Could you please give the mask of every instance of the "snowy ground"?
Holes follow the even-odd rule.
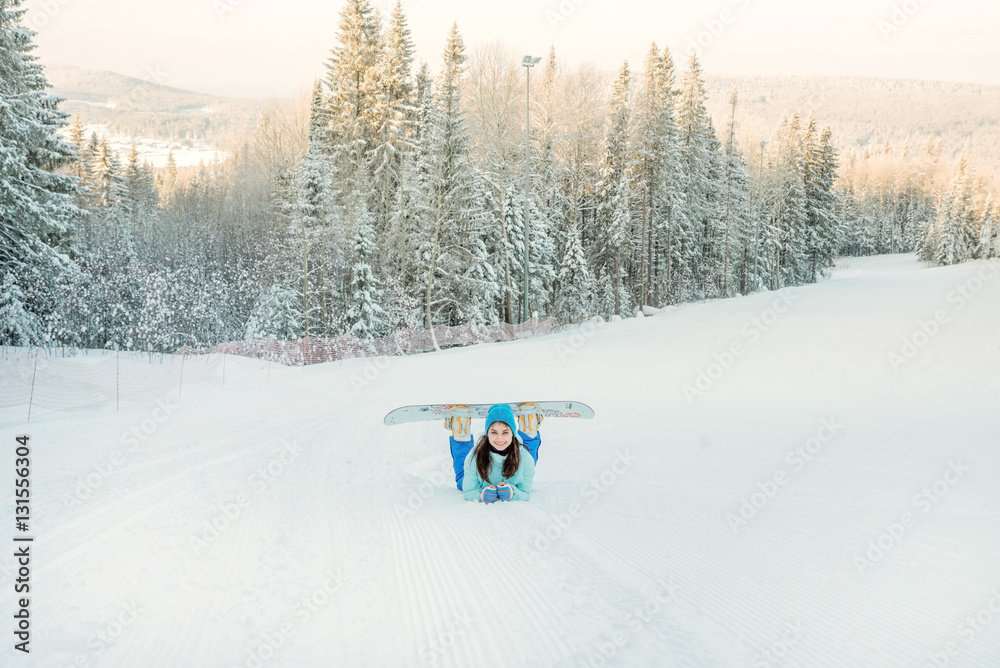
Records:
[[[23,407],[0,410],[0,440],[5,448],[0,541],[13,537],[11,453],[14,435],[28,429],[34,449],[33,639],[30,657],[3,647],[3,666],[60,667],[590,666],[981,667],[1000,666],[1000,466],[997,407],[1000,390],[1000,266],[979,263],[927,270],[909,255],[850,260],[827,282],[782,292],[678,307],[650,317],[537,339],[450,350],[375,364],[363,360],[270,372],[230,366],[227,381],[185,386],[182,399],[81,413],[36,412],[26,427]],[[445,431],[438,422],[382,427],[386,411],[410,403],[567,398],[588,402],[598,413],[594,421],[546,420],[532,501],[490,506],[465,502],[451,483]],[[0,558],[0,611],[9,623],[14,609],[12,548]]]
[[[92,134],[96,133],[100,137],[105,137],[122,162],[127,162],[132,143],[135,143],[139,162],[148,162],[156,168],[166,168],[168,161],[168,156],[172,150],[176,167],[197,166],[202,163],[222,162],[231,157],[229,153],[206,144],[196,144],[190,145],[179,142],[139,136],[131,136],[108,131],[106,124],[87,124],[83,126],[85,139],[89,141]],[[71,128],[67,127],[61,133],[65,139],[69,140]]]

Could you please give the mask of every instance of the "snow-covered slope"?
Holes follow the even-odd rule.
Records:
[[[460,666],[766,666],[841,667],[950,666],[993,668],[1000,664],[1000,447],[996,420],[1000,381],[1000,266],[980,263],[926,270],[909,255],[849,260],[824,284],[670,309],[657,315],[548,337],[375,362],[358,360],[298,369],[249,370],[231,364],[226,382],[184,387],[183,398],[82,414],[37,412],[26,428],[23,408],[0,411],[0,438],[9,454],[16,434],[27,428],[34,446],[33,653],[16,658],[21,666],[181,667]],[[464,502],[452,483],[445,431],[438,422],[384,428],[380,418],[395,406],[414,403],[573,398],[596,408],[594,421],[546,420],[532,501],[492,506]],[[12,548],[0,560],[0,609],[9,621],[14,609]],[[10,455],[4,461],[0,540],[9,541],[13,531]],[[3,665],[16,655],[7,636]]]

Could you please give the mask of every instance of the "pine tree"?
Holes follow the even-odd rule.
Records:
[[[84,183],[90,178],[90,165],[93,157],[87,153],[88,145],[86,140],[84,128],[79,113],[74,118],[73,125],[70,132],[70,140],[74,148],[75,156],[72,162],[71,174],[76,177],[79,182]]]
[[[487,248],[499,273],[503,274],[500,296],[500,308],[504,322],[513,323],[518,321],[519,307],[522,291],[523,272],[521,268],[523,264],[523,195],[515,185],[508,184],[497,205],[489,207],[496,216],[499,226],[499,234],[492,235],[487,241]],[[488,187],[486,203],[490,203],[489,195],[493,189]]]
[[[631,309],[631,294],[625,282],[627,275],[623,260],[629,256],[632,244],[631,191],[627,175],[623,174],[615,190],[610,203],[611,220],[606,233],[607,244],[613,249],[614,262],[610,268],[614,293],[614,315],[621,315]]]
[[[39,318],[28,309],[23,291],[17,282],[13,271],[3,272],[3,278],[0,282],[0,344],[14,346],[29,346],[41,343],[41,324]]]
[[[165,206],[171,201],[178,186],[178,174],[176,161],[174,157],[172,149],[168,149],[167,163],[160,187],[162,194],[162,199]]]
[[[731,115],[723,153],[723,165],[724,183],[721,199],[724,228],[722,279],[722,297],[730,296],[730,286],[745,287],[749,256],[749,230],[752,224],[752,214],[750,208],[750,182],[743,156],[737,145],[735,114],[739,96],[734,88],[730,99]]]
[[[27,267],[48,267],[65,266],[69,237],[81,213],[72,200],[79,188],[72,176],[56,173],[57,168],[71,160],[74,154],[72,145],[60,138],[56,131],[67,124],[65,113],[58,110],[59,99],[47,94],[48,83],[41,66],[32,54],[34,33],[23,24],[25,10],[21,8],[21,0],[0,0],[0,150],[0,271],[23,273]]]
[[[542,73],[541,90],[535,97],[536,107],[532,114],[534,130],[533,134],[536,138],[539,168],[537,172],[540,180],[538,188],[541,208],[544,216],[550,221],[571,220],[569,213],[571,202],[559,188],[562,170],[558,164],[556,150],[560,135],[558,108],[563,102],[559,87],[559,70],[554,45],[550,50]],[[553,240],[560,244],[564,242],[560,229],[552,229]]]
[[[423,300],[425,326],[429,329],[436,323],[459,324],[467,317],[488,318],[498,293],[492,267],[488,266],[486,249],[482,239],[481,199],[477,195],[469,154],[469,140],[461,104],[461,80],[466,59],[464,43],[455,24],[452,28],[444,53],[444,65],[434,86],[432,110],[422,148],[423,193],[419,203],[424,226],[421,236],[420,261],[425,273]]]
[[[415,103],[410,124],[412,137],[417,145],[425,144],[430,132],[430,123],[433,113],[434,103],[433,78],[427,63],[422,63],[415,78]]]
[[[374,229],[366,215],[359,221],[354,244],[355,262],[351,270],[351,304],[347,314],[347,320],[351,334],[361,339],[372,339],[386,334],[387,314],[381,303],[382,294],[372,269],[370,262],[376,250]]]
[[[616,309],[627,312],[631,309],[630,298],[630,293],[622,289],[616,290],[613,278],[608,272],[595,278],[595,294],[594,307],[597,313],[605,320],[610,320],[621,317],[621,313],[615,313]]]
[[[401,2],[397,1],[392,12],[385,41],[385,62],[386,66],[382,83],[387,98],[391,103],[398,104],[405,112],[411,108],[414,89],[411,74],[415,49],[406,17],[403,12]]]
[[[976,234],[979,214],[975,207],[974,196],[973,177],[968,164],[967,154],[963,153],[960,159],[957,172],[940,204],[936,223],[932,229],[921,252],[922,257],[942,265],[949,265],[964,262],[971,258],[977,241]]]
[[[624,261],[632,256],[631,190],[628,182],[629,160],[629,149],[628,140],[631,111],[629,101],[631,78],[629,66],[626,61],[620,69],[612,87],[609,102],[610,119],[601,166],[601,178],[598,188],[599,205],[592,261],[600,277],[609,277],[612,287],[613,307],[611,313],[620,314],[623,306],[620,297],[622,290],[622,276],[625,270]]]
[[[634,166],[635,195],[640,205],[638,210],[641,218],[640,252],[639,263],[640,303],[648,305],[652,296],[652,272],[653,234],[657,222],[658,204],[661,198],[663,163],[666,156],[663,101],[671,100],[670,111],[672,121],[672,96],[661,95],[663,59],[655,42],[648,55],[638,97],[634,128],[635,139],[632,143],[634,154],[633,160]]]
[[[983,208],[982,219],[980,223],[980,230],[979,245],[977,249],[976,257],[980,259],[990,259],[1000,257],[1000,235],[997,228],[997,211],[995,207],[992,203],[992,197],[988,196]]]
[[[837,165],[836,156],[829,128],[825,128],[818,136],[815,120],[810,116],[805,133],[802,139],[803,173],[806,212],[804,245],[808,266],[806,281],[815,282],[819,274],[826,272],[833,264],[839,239],[839,226],[836,214],[836,200],[833,189]]]
[[[426,276],[419,272],[419,247],[424,226],[422,200],[426,185],[428,164],[425,158],[429,149],[429,127],[433,106],[433,82],[427,63],[422,63],[415,78],[413,98],[413,103],[407,111],[406,130],[407,149],[403,156],[400,172],[400,182],[395,203],[390,212],[389,226],[382,247],[385,257],[382,265],[387,268],[383,275],[398,277],[398,285],[403,294],[415,298],[417,284],[423,285]]]
[[[370,207],[374,214],[376,231],[380,234],[387,229],[392,210],[398,204],[399,190],[402,181],[403,161],[413,153],[407,139],[407,117],[413,106],[413,88],[411,77],[414,47],[401,5],[398,1],[393,10],[389,26],[384,39],[385,47],[382,53],[376,82],[379,94],[374,100],[372,112],[375,132],[368,162],[371,166],[373,183]]]
[[[587,318],[592,311],[594,281],[586,261],[581,244],[579,232],[575,223],[571,223],[566,235],[566,244],[558,276],[558,289],[554,315],[559,322],[567,323],[580,322]]]
[[[130,148],[128,163],[125,168],[123,183],[123,203],[128,216],[128,222],[133,231],[140,225],[152,219],[155,214],[159,201],[159,197],[155,184],[155,177],[151,166],[147,163],[139,163],[137,145],[133,142]]]
[[[336,164],[340,174],[342,194],[367,192],[370,175],[367,160],[380,126],[378,115],[380,90],[378,77],[383,45],[377,16],[369,0],[348,0],[341,12],[338,33],[338,45],[334,48],[328,61],[326,83],[329,90],[330,132],[328,143],[337,157]]]
[[[303,336],[302,327],[303,319],[301,311],[301,302],[299,293],[295,290],[276,284],[271,286],[266,293],[262,295],[247,324],[244,336],[245,340],[252,341],[273,338],[283,341],[297,340]]]
[[[652,255],[647,268],[653,272],[648,282],[647,290],[652,290],[653,301],[657,306],[665,299],[670,302],[675,291],[674,282],[674,269],[682,264],[681,250],[685,244],[682,225],[677,224],[683,219],[682,210],[686,196],[676,119],[676,99],[674,63],[668,48],[664,47],[657,70],[655,86],[660,116],[658,128],[659,157],[657,166],[659,185],[654,187],[652,226],[650,230],[651,238],[647,252]]]
[[[141,281],[143,277],[137,259],[132,237],[116,217],[121,209],[115,205],[97,214],[106,216],[97,244],[80,260],[94,281],[90,291],[90,301],[93,309],[92,316],[96,327],[94,345],[99,348],[132,350],[136,348],[137,320],[141,312],[143,293]]]
[[[769,209],[770,225],[778,234],[769,244],[771,270],[769,280],[771,289],[778,289],[785,285],[793,285],[809,278],[809,263],[806,254],[805,228],[807,220],[806,195],[803,173],[802,132],[799,117],[796,113],[790,122],[785,119],[776,132],[775,164],[771,168],[765,195]]]
[[[714,276],[721,276],[721,233],[717,208],[718,170],[718,141],[705,105],[706,95],[700,66],[696,56],[692,54],[677,103],[677,122],[682,170],[684,177],[684,191],[687,195],[683,213],[685,246],[684,252],[684,270],[688,279],[695,282],[697,297],[710,296],[710,282]]]
[[[338,329],[337,314],[342,311],[341,289],[346,265],[343,252],[337,242],[339,235],[339,217],[332,184],[335,172],[324,146],[327,113],[323,103],[321,88],[318,83],[314,87],[306,152],[292,172],[290,199],[284,207],[291,221],[290,238],[293,242],[298,269],[298,291],[301,302],[299,310],[303,319],[301,326],[302,336],[327,336]]]
[[[523,299],[524,273],[524,191],[511,184],[507,190],[503,209],[505,236],[497,238],[499,247],[491,256],[500,258],[494,263],[505,268],[505,279],[498,278],[498,286],[502,296],[501,301],[510,301],[516,303],[520,312]],[[551,225],[535,198],[530,198],[528,205],[530,222],[529,245],[530,249],[529,266],[529,305],[532,312],[547,312],[556,275],[556,248],[551,229]]]
[[[471,239],[466,268],[459,284],[462,290],[456,305],[455,324],[464,323],[479,325],[491,325],[500,321],[495,307],[502,290],[502,284],[493,265],[490,260],[482,234],[474,234]],[[529,298],[534,292],[529,289]]]
[[[99,144],[92,168],[94,179],[93,191],[94,203],[96,207],[108,211],[121,205],[124,195],[124,177],[118,157],[111,148],[105,137],[102,137]]]

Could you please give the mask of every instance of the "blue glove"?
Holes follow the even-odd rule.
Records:
[[[499,483],[496,487],[496,495],[499,501],[511,501],[513,497],[513,489],[508,483]]]
[[[483,502],[488,504],[496,502],[498,499],[498,492],[497,487],[489,486],[484,488],[481,494],[481,499]]]

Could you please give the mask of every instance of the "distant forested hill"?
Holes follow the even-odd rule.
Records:
[[[896,152],[908,145],[911,152],[921,151],[929,140],[940,143],[943,156],[950,159],[958,155],[969,141],[971,162],[986,180],[1000,181],[1000,86],[929,81],[844,77],[795,77],[710,75],[706,76],[708,108],[720,133],[728,121],[727,101],[734,87],[741,96],[737,116],[742,143],[752,146],[769,137],[784,114],[813,112],[821,126],[830,125],[835,145],[843,152],[852,148],[880,150],[887,140]],[[264,110],[291,106],[291,100],[237,99],[194,93],[106,71],[93,71],[65,65],[47,65],[46,72],[56,94],[67,99],[61,107],[73,115],[79,113],[84,124],[105,124],[111,132],[169,140],[203,142],[225,149],[244,139]]]
[[[206,143],[223,149],[244,138],[256,123],[264,110],[275,105],[286,106],[286,100],[238,99],[207,95],[174,88],[108,71],[89,70],[67,65],[46,65],[45,70],[54,94],[65,99],[60,108],[72,115],[79,114],[83,124],[103,124],[113,133],[174,141]]]
[[[736,119],[741,122],[740,132],[746,144],[768,138],[784,114],[813,112],[821,125],[830,125],[835,143],[842,151],[851,147],[880,149],[887,140],[896,152],[907,144],[912,153],[921,150],[929,139],[940,140],[943,158],[955,158],[970,143],[970,160],[983,176],[996,178],[1000,153],[1000,86],[947,82],[844,77],[713,76],[706,76],[709,110],[720,129],[727,120],[727,102],[733,87],[739,91],[740,101]]]

